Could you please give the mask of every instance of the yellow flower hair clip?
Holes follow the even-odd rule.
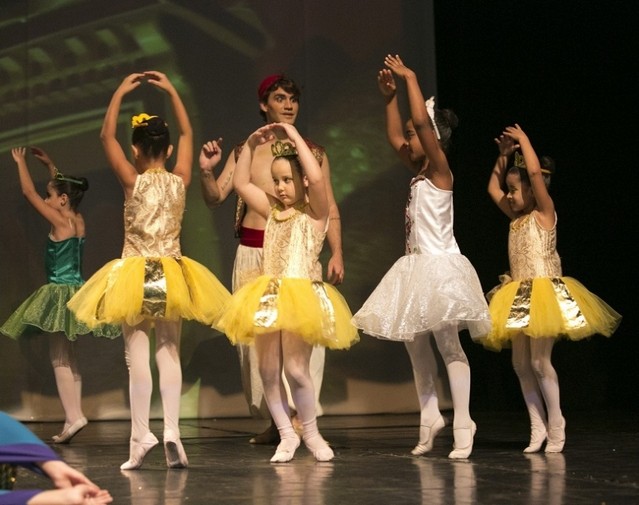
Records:
[[[514,166],[518,168],[525,169],[526,169],[525,157],[518,152],[515,152],[514,162]]]
[[[132,124],[132,128],[135,128],[143,126],[148,126],[148,120],[158,117],[158,116],[153,115],[149,115],[145,113],[140,114],[132,117],[131,124]]]
[[[276,158],[281,157],[290,157],[297,156],[298,153],[293,145],[289,142],[284,142],[277,140],[271,147],[272,156]]]

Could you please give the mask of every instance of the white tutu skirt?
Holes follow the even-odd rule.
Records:
[[[433,331],[440,324],[457,324],[458,330],[467,329],[473,339],[480,339],[491,331],[491,320],[487,304],[476,271],[467,258],[460,254],[409,254],[397,260],[352,320],[353,324],[365,333],[378,338],[399,341],[411,341],[419,334]]]

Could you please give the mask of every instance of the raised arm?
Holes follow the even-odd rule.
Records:
[[[174,174],[180,176],[183,180],[185,187],[190,185],[192,174],[193,152],[193,132],[187,111],[177,91],[174,86],[165,74],[155,71],[145,71],[144,76],[148,79],[148,83],[155,86],[164,91],[169,95],[177,124],[179,135],[177,146],[176,161],[173,171]]]
[[[446,156],[435,133],[433,122],[430,117],[415,72],[405,66],[399,56],[388,55],[385,59],[385,65],[399,77],[405,80],[412,121],[418,137],[427,157],[432,175],[431,179],[437,186],[443,189],[452,189],[452,176]]]
[[[26,163],[26,150],[23,146],[11,149],[12,156],[17,165],[20,184],[22,192],[26,199],[35,209],[39,213],[51,224],[54,229],[58,227],[66,224],[67,220],[63,217],[59,211],[48,205],[42,197],[37,192]]]
[[[199,157],[200,173],[200,177],[202,194],[207,205],[211,208],[215,207],[221,203],[220,190],[214,174],[214,168],[219,164],[222,154],[221,146],[222,138],[216,140],[208,141],[202,146]]]
[[[30,150],[33,155],[48,169],[50,179],[53,179],[57,173],[57,169],[56,169],[55,165],[47,153],[42,149],[38,147],[33,146]]]
[[[250,168],[256,146],[265,142],[272,137],[272,133],[265,128],[267,127],[262,127],[251,135],[247,140],[237,161],[233,175],[233,186],[238,195],[244,200],[246,204],[262,216],[262,217],[267,218],[269,214],[271,205],[268,195],[258,186],[251,182]]]
[[[526,164],[526,168],[535,199],[538,212],[541,218],[540,224],[545,228],[551,229],[555,223],[555,209],[553,201],[544,182],[538,157],[528,137],[518,124],[506,128],[504,134],[510,137],[519,144]]]
[[[387,138],[391,146],[395,150],[403,164],[416,172],[420,168],[410,159],[410,154],[404,133],[404,127],[399,109],[396,91],[396,84],[392,72],[387,69],[383,69],[378,74],[378,85],[385,102],[386,130]]]
[[[131,192],[137,176],[136,168],[129,161],[116,137],[117,129],[117,123],[123,97],[130,92],[140,86],[141,83],[144,78],[144,73],[134,73],[124,78],[120,85],[113,94],[104,119],[100,137],[107,159],[111,167],[123,188],[127,197]]]
[[[489,179],[488,186],[488,192],[490,196],[499,209],[511,219],[515,219],[516,215],[508,204],[507,195],[503,188],[508,167],[508,161],[518,146],[511,137],[502,134],[500,137],[494,139],[499,149],[499,153]]]

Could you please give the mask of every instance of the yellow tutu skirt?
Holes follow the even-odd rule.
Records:
[[[513,336],[522,333],[532,338],[544,338],[555,337],[579,340],[597,334],[611,337],[621,321],[621,315],[574,278],[568,277],[550,278],[546,277],[519,281],[510,281],[495,290],[488,306],[493,325],[492,332],[483,340],[484,346],[497,350],[508,347]]]
[[[332,349],[347,349],[359,340],[358,331],[351,323],[352,314],[344,298],[332,285],[307,279],[287,278],[275,278],[271,276],[263,275],[239,289],[225,305],[223,309],[223,315],[219,323],[219,329],[224,332],[233,344],[252,344],[258,335],[280,331],[286,331],[296,334],[311,345],[319,345]]]
[[[91,328],[103,324],[126,323],[133,326],[147,319],[175,320],[182,319],[195,320],[207,325],[215,327],[221,315],[222,306],[231,296],[229,292],[213,274],[202,264],[183,256],[178,259],[170,257],[153,258],[137,256],[110,261],[95,273],[70,300],[67,305],[77,318]]]

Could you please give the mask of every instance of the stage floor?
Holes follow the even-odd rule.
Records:
[[[334,448],[336,456],[331,463],[317,463],[302,444],[293,461],[283,464],[268,463],[275,447],[250,445],[248,438],[265,427],[264,422],[247,418],[187,419],[181,421],[182,439],[191,464],[187,470],[167,470],[161,444],[149,453],[141,469],[134,471],[119,471],[119,465],[128,459],[129,421],[93,421],[67,445],[53,446],[68,463],[84,472],[99,485],[109,490],[117,505],[257,504],[318,505],[483,504],[526,505],[639,504],[639,416],[634,412],[567,412],[567,442],[562,454],[522,454],[529,438],[525,413],[472,412],[478,427],[472,457],[465,461],[448,460],[447,456],[452,447],[452,430],[448,411],[447,426],[437,437],[433,451],[422,457],[412,457],[409,452],[418,440],[418,414],[323,417],[319,420],[321,432]],[[17,488],[51,487],[44,478],[19,470]],[[28,428],[47,441],[61,426],[57,423],[27,423]],[[152,421],[152,429],[159,439],[163,433],[161,421]]]

